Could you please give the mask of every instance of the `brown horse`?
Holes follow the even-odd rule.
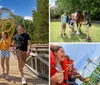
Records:
[[[76,21],[77,30],[76,34],[82,34],[81,30],[81,26],[82,24],[80,23],[84,21],[84,16],[82,11],[78,10],[77,12],[75,21]]]

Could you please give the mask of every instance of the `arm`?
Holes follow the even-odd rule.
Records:
[[[61,25],[62,23],[62,15],[61,17]]]
[[[0,47],[1,47],[3,40],[2,38],[0,41]]]
[[[31,49],[31,44],[29,39],[28,41],[28,51],[32,50]]]
[[[31,44],[30,40],[27,41],[28,43],[27,49],[28,47],[27,52],[27,56],[31,55],[30,54],[31,48]]]

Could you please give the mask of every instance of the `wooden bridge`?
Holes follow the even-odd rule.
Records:
[[[49,66],[48,60],[49,62],[49,53],[48,49],[49,51],[48,45],[32,45],[32,51],[30,56],[28,57],[26,67],[25,65],[24,72],[27,83],[27,85],[48,85],[49,80],[48,78],[49,72],[48,68]],[[5,78],[5,74],[3,75],[0,74],[0,85],[22,85],[21,83],[21,79],[19,73],[17,61],[16,56],[11,52],[10,62],[9,66],[10,64],[10,72],[9,76],[10,74],[10,79],[7,81]],[[1,68],[0,66],[0,70],[1,72]]]

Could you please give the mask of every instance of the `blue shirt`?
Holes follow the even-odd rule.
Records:
[[[61,23],[64,24],[66,23],[67,17],[67,16],[62,15],[61,18]]]

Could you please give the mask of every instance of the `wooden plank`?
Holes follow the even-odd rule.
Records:
[[[48,80],[48,75],[44,74],[38,72],[28,65],[26,64],[27,69],[28,68],[38,76],[39,76],[43,78],[47,78]]]
[[[31,47],[49,47],[49,45],[47,44],[32,44]]]
[[[35,57],[35,69],[37,72],[37,57]],[[37,56],[37,52],[35,52],[36,54]]]
[[[49,54],[39,53],[41,54],[32,53],[31,51],[30,56],[36,56],[49,58]]]
[[[49,49],[47,48],[41,48],[43,49],[39,48],[35,49],[37,48],[31,48],[31,51],[49,51]]]
[[[47,61],[41,57],[37,56],[32,56],[35,57],[36,57],[42,62],[49,66],[49,65],[48,61]],[[30,53],[33,55],[30,56],[34,55],[34,53]],[[37,55],[37,54],[36,53],[36,55]]]

